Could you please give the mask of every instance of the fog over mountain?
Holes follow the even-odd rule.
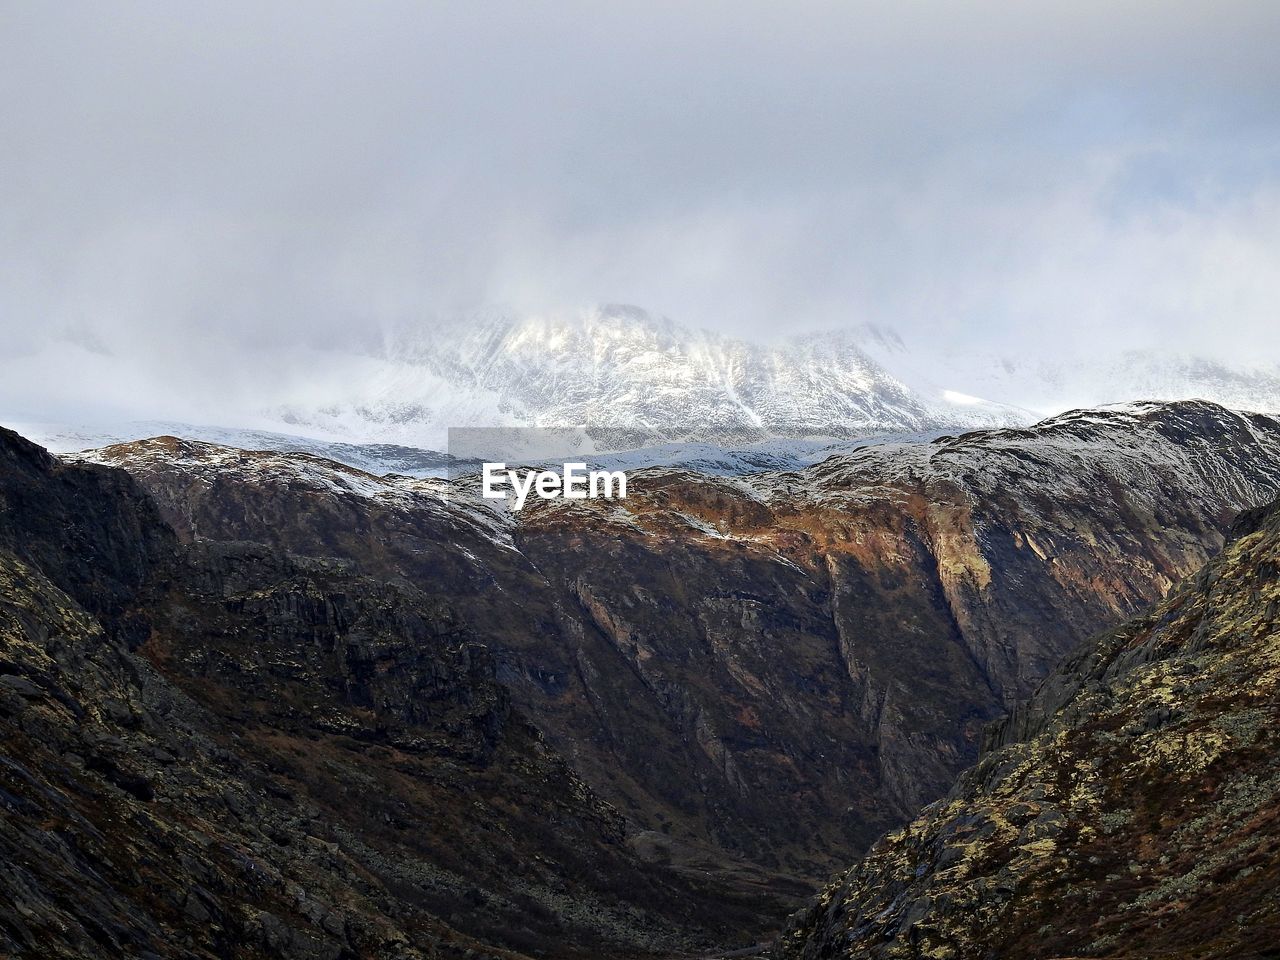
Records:
[[[50,410],[29,403],[44,397],[47,379],[38,362],[25,365],[27,415],[9,414],[9,423],[53,449],[66,451],[167,433],[250,448],[306,450],[378,472],[437,473],[445,461],[415,451],[453,451],[448,436],[453,427],[586,427],[583,450],[600,452],[664,447],[656,461],[729,469],[799,466],[866,438],[909,435],[922,438],[988,427],[1027,425],[1056,411],[1128,401],[1132,397],[1168,400],[1202,398],[1247,410],[1280,413],[1280,370],[1231,366],[1169,351],[1132,351],[1112,357],[1071,355],[1034,359],[977,350],[942,355],[903,339],[893,328],[867,325],[785,337],[771,344],[686,327],[633,306],[612,304],[578,311],[522,316],[494,310],[432,327],[406,327],[367,349],[285,347],[257,356],[261,376],[233,363],[225,372],[238,406],[216,402],[208,409],[185,398],[151,415],[129,412],[135,387],[178,372],[131,369],[127,359],[75,345],[61,348],[59,387],[81,392],[78,400]],[[490,459],[524,455],[501,444]],[[723,460],[727,448],[743,453]]]
[[[416,5],[261,5],[61,4],[13,8],[0,20],[0,76],[12,92],[0,114],[0,416],[12,421],[152,418],[253,427],[300,391],[353,382],[349,357],[382,357],[399,330],[424,331],[495,311],[521,318],[574,314],[602,303],[633,303],[688,328],[783,348],[789,336],[891,327],[906,350],[876,359],[893,377],[912,383],[917,369],[946,389],[1044,413],[1080,403],[1134,399],[1192,379],[1221,386],[1216,398],[1247,405],[1272,389],[1280,356],[1280,69],[1274,56],[1280,11],[1264,2],[1035,5],[910,3],[806,4]]]

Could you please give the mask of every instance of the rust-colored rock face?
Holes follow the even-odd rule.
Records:
[[[875,446],[798,473],[719,478],[673,470],[633,471],[626,501],[536,502],[517,515],[496,515],[438,482],[376,477],[320,460],[158,440],[109,448],[91,456],[132,472],[184,538],[257,541],[298,554],[345,559],[365,575],[402,581],[435,600],[494,656],[499,682],[580,775],[642,833],[635,847],[650,858],[741,875],[749,868],[782,892],[794,878],[818,878],[938,796],[977,755],[982,728],[1031,690],[1061,657],[1090,635],[1135,613],[1219,550],[1226,525],[1237,510],[1271,499],[1280,487],[1280,424],[1201,402],[1065,415],[1028,430],[992,431],[927,443]]]
[[[1084,647],[1048,678],[1033,697],[992,733],[992,750],[962,776],[954,789],[903,829],[892,833],[794,920],[778,945],[784,959],[937,958],[941,960],[1012,960],[1052,957],[1175,958],[1275,957],[1280,937],[1280,505],[1245,517],[1227,550],[1157,606]]]

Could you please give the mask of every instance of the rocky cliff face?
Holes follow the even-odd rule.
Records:
[[[180,544],[138,485],[118,469],[61,463],[9,432],[0,432],[0,890],[0,954],[19,957],[480,957],[632,955],[746,940],[761,926],[762,893],[748,899],[708,878],[645,863],[631,850],[624,818],[587,786],[512,704],[491,656],[449,610],[411,586],[362,577],[343,560],[295,558],[256,543]]]
[[[1226,551],[1159,604],[1079,651],[1049,677],[1031,700],[993,731],[991,748],[946,797],[876,845],[865,859],[830,886],[810,909],[796,917],[779,946],[785,958],[934,958],[950,960],[1103,956],[1121,958],[1271,958],[1280,944],[1280,743],[1280,506],[1245,515]]]
[[[1231,516],[1280,492],[1280,424],[1202,402],[1067,414],[1026,430],[987,431],[928,443],[874,446],[803,471],[728,479],[670,470],[637,471],[625,502],[541,502],[514,517],[494,514],[436,481],[380,478],[311,457],[255,454],[164,439],[104,449],[91,457],[124,467],[143,484],[182,538],[262,543],[300,555],[344,560],[364,575],[403,583],[430,600],[493,654],[497,679],[583,779],[637,828],[628,844],[646,859],[794,895],[797,879],[819,877],[945,791],[977,754],[982,728],[1022,697],[1081,640],[1134,614],[1219,550]]]

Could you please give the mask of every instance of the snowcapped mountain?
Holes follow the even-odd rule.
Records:
[[[585,426],[599,449],[624,449],[670,442],[747,443],[771,438],[856,437],[889,432],[916,432],[1027,423],[1027,412],[956,393],[913,389],[874,360],[861,346],[875,333],[862,328],[839,333],[794,337],[774,347],[687,329],[633,307],[613,305],[570,315],[522,317],[494,314],[440,329],[390,339],[382,356],[351,377],[322,404],[283,402],[274,411],[279,420],[303,431],[430,446],[429,436],[451,426]]]
[[[1280,366],[1239,367],[1208,358],[1155,350],[1045,357],[1012,357],[943,350],[935,345],[904,342],[893,329],[869,324],[783,338],[769,345],[687,328],[633,306],[608,305],[573,313],[533,316],[490,313],[433,329],[416,329],[388,339],[379,354],[332,367],[339,376],[318,393],[310,384],[305,397],[280,401],[270,413],[289,430],[334,438],[441,448],[449,426],[586,426],[598,450],[633,449],[671,443],[749,444],[778,439],[848,439],[895,433],[930,433],[1024,425],[1065,410],[1134,401],[1205,399],[1236,409],[1280,414]]]
[[[905,342],[890,328],[866,325],[757,342],[687,328],[634,307],[615,305],[540,316],[489,312],[451,323],[411,327],[374,342],[320,348],[297,345],[254,359],[252,370],[233,370],[199,400],[158,387],[148,407],[74,391],[82,383],[127,385],[157,375],[126,352],[94,352],[64,345],[66,376],[49,377],[39,355],[0,358],[0,420],[55,450],[67,451],[166,434],[247,448],[310,452],[381,473],[440,474],[447,468],[448,431],[452,427],[587,427],[583,454],[656,449],[654,462],[704,464],[714,472],[789,468],[811,462],[824,450],[892,435],[930,436],[994,427],[1023,426],[1065,410],[1140,400],[1206,399],[1236,409],[1280,414],[1280,367],[1243,368],[1206,358],[1153,351],[1071,356],[1005,356],[949,349],[938,343]],[[99,420],[69,418],[96,409]],[[42,388],[73,392],[59,400]]]

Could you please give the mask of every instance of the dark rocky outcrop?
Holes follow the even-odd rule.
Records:
[[[449,611],[411,586],[362,577],[345,561],[291,557],[257,543],[180,544],[131,477],[111,468],[63,464],[7,432],[0,443],[0,955],[20,957],[354,957],[625,956],[750,940],[768,919],[768,894],[743,897],[712,879],[645,862],[631,849],[624,818],[592,791],[512,704],[490,654]]]

